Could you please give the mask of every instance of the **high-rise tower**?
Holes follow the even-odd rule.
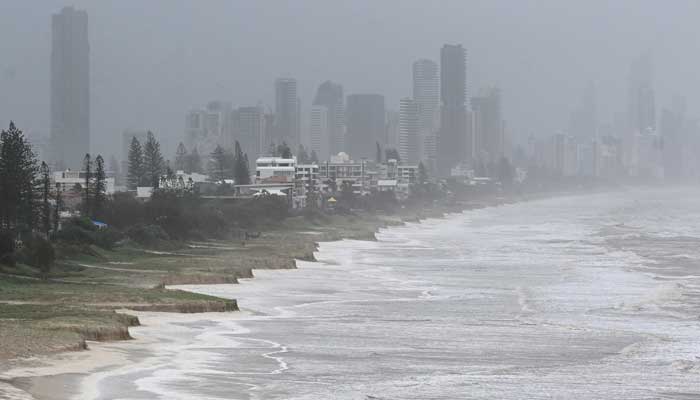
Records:
[[[271,141],[278,144],[285,142],[294,150],[300,142],[300,103],[297,90],[297,80],[292,78],[278,78],[275,82],[275,134]]]
[[[324,106],[326,109],[326,120],[327,126],[324,133],[328,135],[327,142],[327,152],[331,154],[336,154],[342,151],[346,151],[345,146],[345,111],[342,85],[329,81],[324,81],[318,88],[313,104],[315,106]],[[319,153],[319,157],[326,158]]]
[[[58,168],[68,167],[76,169],[80,169],[84,155],[90,151],[90,78],[88,27],[88,17],[86,12],[65,6],[60,13],[52,15],[51,90],[51,128],[52,158]]]
[[[410,164],[417,164],[422,160],[419,153],[420,147],[419,143],[421,127],[421,109],[416,100],[408,98],[404,98],[400,100],[399,122],[399,153],[402,162]]]
[[[384,96],[377,94],[355,94],[347,96],[347,125],[346,146],[351,157],[357,160],[362,158],[375,159],[376,155],[376,142],[381,146],[385,145],[386,132],[385,119],[385,109]]]
[[[466,101],[466,52],[462,45],[453,45],[445,44],[441,50],[441,127],[439,132],[437,153],[439,172],[444,175],[449,174],[451,168],[463,161],[471,154],[470,141],[468,137]]]
[[[439,127],[440,93],[440,86],[439,69],[438,64],[431,60],[425,59],[421,59],[414,62],[412,67],[413,81],[413,97],[419,108],[419,131],[418,143],[419,159],[426,161],[432,166],[436,159],[436,151],[435,144],[437,131]]]

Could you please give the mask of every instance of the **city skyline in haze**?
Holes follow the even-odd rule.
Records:
[[[87,11],[90,18],[92,151],[108,154],[119,145],[124,129],[152,129],[163,142],[166,154],[171,155],[184,132],[184,114],[194,106],[217,98],[241,106],[263,103],[274,108],[274,80],[280,77],[295,77],[305,119],[318,85],[328,79],[343,85],[345,93],[377,93],[385,96],[387,109],[398,111],[400,99],[411,95],[411,64],[420,58],[439,60],[439,48],[445,43],[462,43],[468,54],[467,86],[473,91],[495,85],[502,89],[503,115],[516,142],[531,134],[548,134],[565,128],[588,83],[595,81],[600,122],[610,122],[616,112],[625,112],[630,64],[643,52],[649,51],[653,56],[657,110],[668,107],[675,92],[687,96],[687,115],[696,115],[700,79],[696,75],[700,61],[687,55],[696,52],[694,15],[700,10],[695,2],[676,2],[666,7],[650,1],[608,2],[503,1],[491,2],[441,2],[438,6],[419,2],[343,2],[307,1],[291,4],[212,1],[202,7],[191,1],[112,2],[75,0],[71,4],[52,0],[30,2],[7,0],[1,5],[0,32],[4,49],[0,62],[0,121],[6,125],[12,119],[29,132],[49,136],[51,15],[68,4]]]

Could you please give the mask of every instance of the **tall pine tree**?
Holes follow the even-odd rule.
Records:
[[[51,229],[51,208],[49,203],[50,189],[50,171],[48,165],[43,161],[40,168],[41,176],[41,191],[42,197],[41,214],[42,230],[48,239]]]
[[[202,163],[200,155],[196,147],[194,147],[192,151],[187,158],[187,167],[184,169],[189,173],[202,173]]]
[[[235,183],[241,185],[245,185],[250,184],[250,173],[248,163],[247,155],[244,154],[238,141],[235,142],[234,161],[234,177]]]
[[[131,143],[128,156],[127,188],[131,190],[136,190],[137,187],[142,185],[144,176],[143,153],[141,145],[137,138],[133,136]]]
[[[36,158],[29,144],[24,137],[22,131],[16,128],[15,124],[11,122],[8,130],[0,132],[0,229],[6,229],[18,233],[18,228],[24,230],[32,230],[36,225],[36,210],[35,181],[38,168]]]
[[[96,217],[102,216],[106,200],[106,175],[104,167],[104,161],[101,155],[98,155],[95,160],[95,169],[93,203],[93,215]]]
[[[84,182],[83,193],[83,205],[84,215],[92,217],[93,212],[92,201],[92,189],[93,171],[91,155],[87,153],[84,158],[83,163]]]
[[[158,188],[161,177],[165,171],[165,163],[160,150],[160,144],[155,138],[152,132],[148,131],[147,134],[147,139],[143,149],[143,162],[145,174],[145,177],[147,184],[154,188]]]
[[[182,170],[186,172],[193,172],[187,170],[188,153],[186,148],[182,142],[180,142],[177,148],[175,157],[174,166],[175,170]]]
[[[219,145],[217,145],[210,155],[210,159],[208,165],[208,169],[209,179],[213,182],[221,182],[233,176],[234,163],[233,156]]]
[[[60,184],[56,184],[56,188],[55,203],[53,218],[53,228],[54,232],[58,232],[60,225],[60,212],[63,205],[62,193]]]

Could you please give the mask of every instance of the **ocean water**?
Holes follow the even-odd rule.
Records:
[[[94,376],[94,398],[231,399],[678,399],[700,399],[700,189],[678,188],[674,189],[637,189],[605,194],[569,196],[470,211],[444,218],[382,230],[376,242],[344,241],[320,244],[317,263],[299,262],[298,271],[256,271],[256,278],[237,285],[187,286],[188,290],[237,299],[245,312],[241,317],[191,320],[170,328],[168,339],[128,367]]]

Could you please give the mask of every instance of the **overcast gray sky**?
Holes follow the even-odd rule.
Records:
[[[24,130],[49,134],[49,110],[50,17],[62,7],[69,4],[89,12],[92,79],[92,151],[106,154],[119,153],[119,136],[125,128],[148,128],[157,133],[169,153],[182,137],[185,111],[213,99],[231,100],[237,106],[273,101],[273,81],[278,75],[298,78],[303,107],[307,111],[317,85],[328,78],[343,84],[346,92],[373,92],[385,94],[388,108],[398,109],[398,98],[410,95],[410,63],[419,57],[438,59],[442,43],[463,43],[468,52],[468,78],[470,95],[482,86],[496,84],[502,88],[507,124],[513,136],[550,133],[566,126],[570,109],[576,106],[588,81],[597,82],[601,120],[610,119],[613,113],[624,110],[626,79],[630,63],[640,52],[650,50],[654,58],[658,108],[668,105],[673,93],[686,94],[689,113],[696,114],[700,92],[700,1],[614,1],[510,0],[458,1],[300,0],[296,1],[152,0],[72,0],[0,0],[0,122],[4,127],[13,118]]]

